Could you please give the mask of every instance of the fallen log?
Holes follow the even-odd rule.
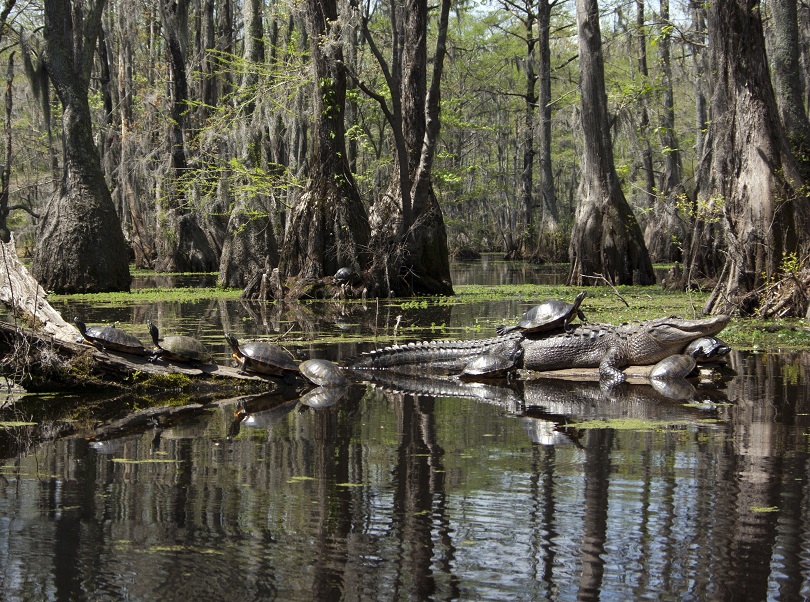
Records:
[[[157,358],[148,358],[107,350],[100,350],[82,343],[78,329],[67,321],[46,301],[46,293],[19,260],[13,240],[8,243],[0,243],[0,299],[24,325],[0,321],[0,351],[2,355],[0,366],[5,375],[28,390],[55,390],[80,387],[84,388],[93,387],[125,390],[159,377],[185,376],[195,383],[195,389],[205,386],[222,388],[247,385],[255,390],[274,389],[278,383],[275,379],[241,373],[235,368],[215,364],[193,365],[182,365]]]
[[[21,319],[37,332],[61,341],[75,340],[79,335],[77,328],[64,320],[59,312],[54,309],[46,300],[46,293],[19,260],[13,239],[8,243],[0,243],[0,256],[3,264],[0,268],[0,300],[10,308],[16,317]]]
[[[261,375],[241,373],[237,368],[215,364],[181,364],[157,358],[142,357],[110,350],[100,350],[84,343],[60,339],[8,322],[0,321],[0,367],[7,377],[29,391],[58,390],[88,388],[130,391],[135,387],[192,388],[196,391],[207,389],[265,391],[278,388],[280,380]]]

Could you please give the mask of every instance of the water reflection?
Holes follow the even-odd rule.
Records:
[[[603,389],[596,383],[542,379],[478,384],[376,373],[339,391],[283,392],[180,406],[138,421],[120,420],[109,399],[15,395],[2,410],[0,446],[0,575],[7,599],[313,600],[496,599],[805,599],[810,597],[809,354],[756,355],[731,352],[726,380],[693,382],[678,392],[642,384]],[[155,320],[162,332],[196,335],[227,361],[223,330],[250,336],[281,336],[299,357],[343,358],[373,346],[426,338],[478,338],[523,310],[516,301],[490,301],[409,311],[399,300],[359,304],[322,302],[285,307],[219,299],[200,303],[127,304],[123,306],[62,305],[65,316],[81,315],[89,322],[119,321],[147,341],[145,319]],[[499,283],[539,279],[546,267],[514,266],[487,259],[455,270],[454,283],[483,282],[493,270]]]
[[[145,425],[116,437],[92,440],[94,429],[44,442],[26,453],[5,459],[0,470],[0,574],[9,599],[350,599],[561,599],[669,597],[707,599],[798,599],[808,595],[809,520],[807,354],[785,357],[733,353],[730,360],[737,375],[724,388],[698,388],[694,404],[666,398],[651,387],[634,385],[606,391],[594,383],[540,380],[502,386],[450,384],[419,393],[416,381],[350,385],[338,403],[317,409],[283,397],[247,397],[216,403],[168,427]],[[625,428],[622,421],[644,421],[649,427]],[[581,428],[596,420],[608,421],[600,428]]]

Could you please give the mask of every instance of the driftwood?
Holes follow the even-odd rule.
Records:
[[[59,313],[46,301],[46,293],[18,259],[13,237],[9,243],[0,243],[0,254],[2,254],[2,266],[0,266],[0,300],[5,304],[21,319],[39,333],[61,341],[75,340],[79,335],[77,328],[66,322]]]

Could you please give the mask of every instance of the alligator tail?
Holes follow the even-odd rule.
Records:
[[[356,369],[381,369],[413,364],[424,364],[464,359],[490,353],[500,354],[511,356],[524,338],[521,333],[514,333],[482,340],[430,341],[391,346],[363,354],[350,359],[345,363],[346,367]]]

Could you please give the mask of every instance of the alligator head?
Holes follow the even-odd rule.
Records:
[[[673,316],[636,323],[624,324],[616,329],[622,342],[611,346],[600,363],[600,376],[605,382],[619,383],[625,380],[620,368],[627,365],[636,364],[643,365],[656,363],[671,355],[681,353],[687,344],[698,338],[719,333],[729,322],[729,316],[720,315],[703,319],[689,320]]]
[[[719,333],[728,323],[730,319],[728,315],[719,315],[710,318],[691,320],[675,317],[661,318],[644,322],[646,333],[661,345],[670,348],[677,348],[676,353],[690,342],[700,337],[713,335]]]

